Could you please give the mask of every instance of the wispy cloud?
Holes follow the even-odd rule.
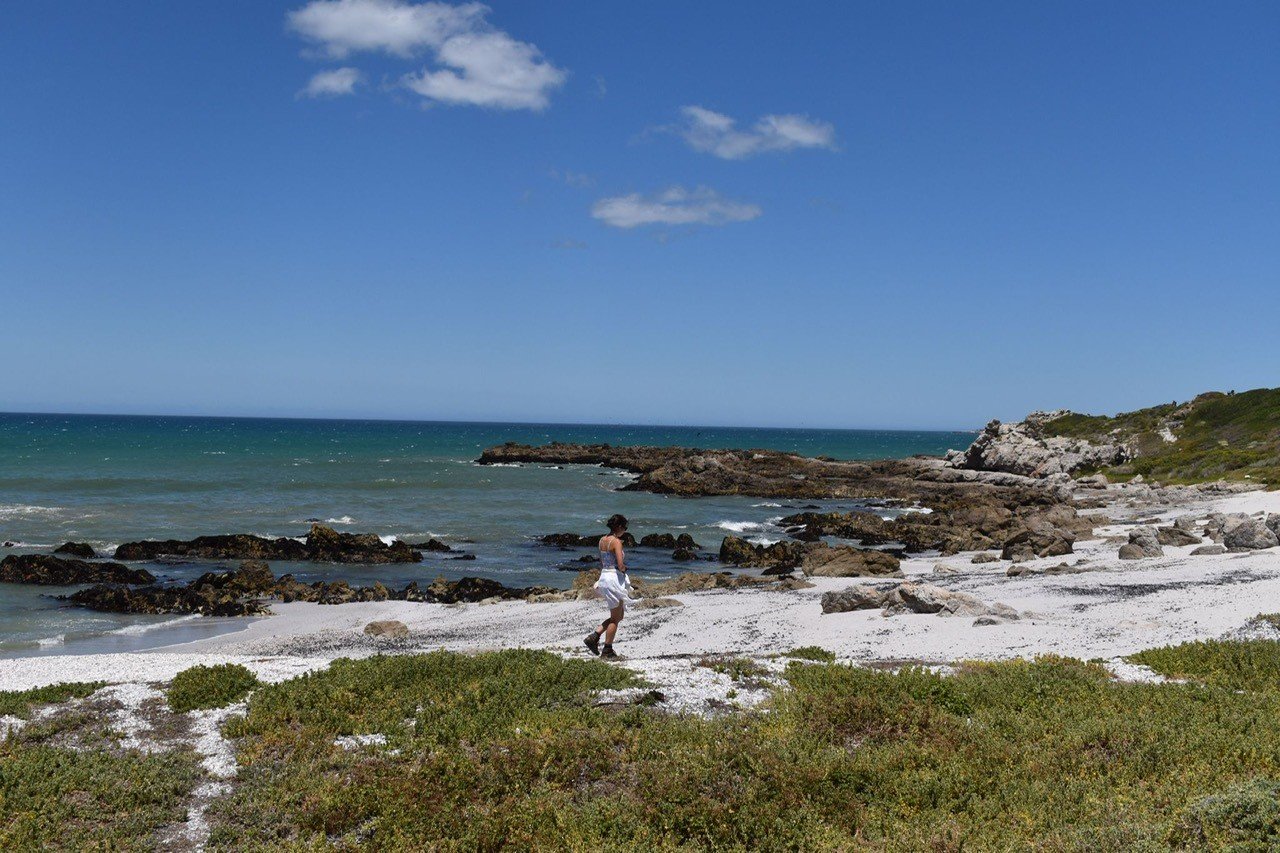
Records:
[[[351,67],[343,67],[331,70],[319,72],[312,77],[306,86],[298,95],[306,97],[333,97],[353,94],[357,85],[362,81],[363,75],[358,69]]]
[[[648,196],[637,193],[600,199],[593,205],[591,213],[593,217],[613,227],[630,228],[647,225],[708,225],[715,226],[755,219],[763,213],[758,205],[726,199],[710,188],[700,187],[690,190],[676,185],[654,195]]]
[[[430,63],[420,71],[404,74],[399,83],[433,103],[540,111],[548,106],[551,93],[565,82],[568,73],[547,61],[535,45],[518,40],[487,23],[488,7],[476,2],[456,5],[438,2],[409,3],[402,0],[316,0],[288,14],[287,27],[300,36],[319,45],[327,56],[341,59],[360,52],[377,52],[408,59],[426,54]]]
[[[683,121],[672,129],[693,148],[724,159],[738,160],[768,152],[788,151],[801,148],[835,149],[835,129],[830,123],[811,119],[797,114],[771,114],[760,117],[749,130],[737,130],[736,120],[727,115],[694,105],[681,108]]]
[[[574,172],[570,170],[560,170],[552,168],[549,173],[554,180],[561,181],[570,187],[581,188],[589,188],[595,186],[596,182],[595,178],[588,174]]]

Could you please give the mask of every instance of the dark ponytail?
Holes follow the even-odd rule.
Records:
[[[628,525],[626,517],[620,514],[613,514],[606,522],[607,527],[615,534],[621,531],[625,531]]]

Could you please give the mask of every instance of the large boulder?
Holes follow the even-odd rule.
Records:
[[[38,554],[8,555],[0,563],[0,582],[39,585],[64,586],[92,583],[112,583],[137,585],[155,583],[155,577],[145,570],[132,568],[116,562],[89,562],[77,559],[65,559],[50,555]]]
[[[379,638],[384,637],[394,639],[406,638],[409,634],[409,630],[406,624],[398,620],[377,620],[367,624],[362,631],[367,635]]]
[[[827,547],[824,542],[823,547],[808,549],[802,559],[799,567],[805,575],[827,577],[878,576],[901,576],[900,565],[898,558],[884,551],[856,548],[849,546]]]
[[[1042,557],[1059,556],[1073,553],[1074,536],[1069,532],[1043,521],[1036,521],[1005,541],[1001,555],[1002,559],[1018,561]]]
[[[1232,525],[1228,525],[1224,530],[1223,543],[1229,551],[1237,552],[1266,549],[1280,545],[1280,537],[1263,522],[1251,519]]]
[[[1129,541],[1120,547],[1118,555],[1120,559],[1131,560],[1158,557],[1163,555],[1163,550],[1159,542],[1158,535],[1154,529],[1146,526],[1133,529],[1129,533]]]
[[[1160,545],[1174,547],[1198,544],[1202,541],[1201,537],[1190,531],[1176,525],[1157,528],[1156,532],[1158,541]]]
[[[989,605],[972,595],[924,583],[902,583],[891,587],[875,587],[867,585],[856,585],[841,591],[824,593],[821,600],[822,613],[830,613],[879,608],[883,608],[886,616],[898,613],[936,614],[943,616],[978,617],[994,616],[1014,621],[1020,617],[1014,608],[1000,603]]]
[[[821,598],[821,607],[824,614],[829,613],[844,612],[868,609],[876,609],[884,606],[888,590],[866,585],[856,585],[841,591],[835,591],[824,593]]]

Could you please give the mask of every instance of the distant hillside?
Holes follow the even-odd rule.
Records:
[[[1138,474],[1166,482],[1192,482],[1221,479],[1246,479],[1267,484],[1271,488],[1280,488],[1280,388],[1233,393],[1208,392],[1184,404],[1168,403],[1110,417],[1065,413],[1035,422],[1034,430],[1046,438],[1056,436],[1124,447],[1126,461],[1093,469],[1122,477]]]

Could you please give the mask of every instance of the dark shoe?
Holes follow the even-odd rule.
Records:
[[[613,649],[612,645],[606,644],[600,652],[600,656],[603,658],[617,658],[619,657]]]
[[[593,632],[584,637],[584,643],[592,655],[600,655],[599,644],[600,634]]]

